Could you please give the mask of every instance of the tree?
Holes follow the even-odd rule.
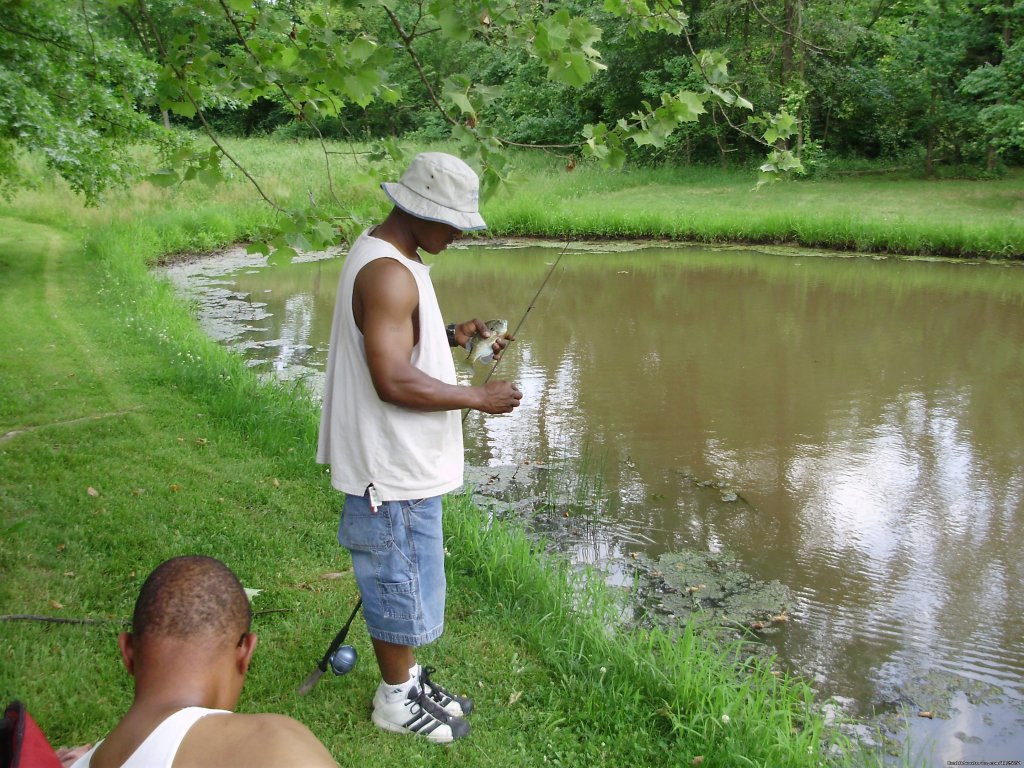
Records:
[[[105,188],[126,182],[137,171],[126,150],[132,142],[154,137],[152,122],[137,108],[151,99],[157,68],[154,62],[134,53],[99,27],[97,11],[55,0],[0,0],[0,193],[10,194],[19,182],[17,156],[19,149],[37,152],[90,203],[95,203]]]
[[[378,104],[430,109],[439,125],[479,162],[485,194],[501,182],[505,168],[504,149],[525,139],[550,137],[556,129],[500,133],[514,125],[515,111],[494,76],[497,61],[523,74],[521,83],[538,83],[540,74],[554,99],[560,90],[583,88],[607,68],[599,48],[604,32],[597,22],[614,23],[620,39],[685,38],[688,20],[680,0],[605,0],[601,10],[578,0],[353,0],[106,0],[98,5],[72,8],[55,1],[0,0],[13,10],[5,18],[0,45],[0,106],[11,105],[2,136],[9,167],[15,145],[45,151],[60,172],[93,200],[105,186],[126,178],[125,149],[131,142],[160,135],[146,115],[160,111],[200,127],[213,143],[212,151],[170,151],[165,170],[154,178],[166,183],[193,178],[216,182],[225,162],[235,165],[270,205],[286,215],[288,235],[272,242],[285,254],[295,247],[322,247],[337,235],[327,209],[315,202],[300,210],[285,210],[225,147],[214,125],[215,112],[271,104],[323,141],[320,125]],[[722,54],[690,51],[701,78],[698,86],[656,90],[629,112],[582,125],[570,121],[556,128],[579,133],[561,137],[564,147],[614,166],[623,164],[629,147],[661,147],[682,124],[694,123],[715,103],[749,112],[753,106],[737,92]],[[796,129],[787,115],[765,115],[760,140],[772,153],[763,170],[770,177],[799,165],[779,143]],[[330,153],[324,143],[324,172],[333,197]],[[27,72],[34,89],[26,96],[17,88]],[[135,51],[116,41],[130,30]],[[33,131],[23,129],[31,116]]]
[[[975,99],[981,106],[978,112],[978,120],[988,145],[987,168],[993,170],[997,159],[1001,154],[1014,150],[1024,150],[1024,37],[1020,36],[1024,28],[1024,1],[1005,0],[1003,5],[987,6],[985,10],[997,21],[998,41],[993,57],[966,75],[959,85],[960,92]]]

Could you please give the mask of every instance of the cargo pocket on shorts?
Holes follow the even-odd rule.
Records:
[[[386,618],[395,619],[414,620],[419,618],[421,613],[418,578],[414,578],[408,581],[396,582],[378,581],[383,614]]]
[[[351,550],[365,552],[382,552],[391,545],[392,537],[390,517],[381,509],[373,513],[368,504],[360,502],[346,504],[342,511],[338,535],[338,540],[341,545]]]
[[[422,617],[421,587],[410,515],[405,502],[392,502],[385,505],[391,533],[386,550],[374,552],[378,562],[378,585],[384,617],[401,620],[418,620]]]

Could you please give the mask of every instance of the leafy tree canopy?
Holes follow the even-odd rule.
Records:
[[[321,139],[318,123],[346,112],[425,99],[445,129],[479,163],[485,194],[501,182],[505,166],[503,149],[516,141],[499,133],[503,84],[488,81],[479,65],[453,70],[437,60],[436,51],[462,52],[485,51],[488,62],[509,61],[543,75],[548,88],[583,89],[605,70],[600,19],[615,19],[619,36],[631,39],[685,36],[688,22],[681,0],[604,0],[603,6],[570,0],[341,0],[103,0],[71,4],[53,0],[0,0],[0,170],[11,187],[17,147],[44,153],[52,166],[92,203],[107,186],[125,182],[134,170],[125,150],[134,142],[159,138],[157,112],[191,122],[209,134],[214,150],[198,153],[183,147],[164,153],[169,163],[154,179],[170,184],[187,177],[217,182],[224,161],[235,164],[273,207],[284,210],[219,142],[212,114],[270,102]],[[754,106],[736,91],[723,55],[710,51],[694,58],[701,77],[696,86],[662,90],[628,113],[587,124],[560,144],[613,166],[622,165],[629,147],[661,147],[681,124],[697,122],[713,102],[750,113]],[[762,117],[762,141],[772,154],[763,170],[770,174],[800,166],[783,144],[794,131],[794,121],[783,113]],[[308,235],[298,242],[318,247],[331,231],[317,211],[292,212]],[[330,157],[325,145],[325,168],[330,182]]]
[[[288,223],[274,244],[282,248],[318,246],[335,236],[339,200],[312,201],[304,210],[288,210],[228,152],[221,134],[275,129],[321,141],[328,194],[333,197],[330,138],[376,137],[379,157],[401,158],[396,136],[454,139],[481,170],[485,194],[502,182],[507,146],[539,146],[617,166],[631,159],[641,162],[758,161],[765,180],[824,165],[826,153],[881,157],[920,153],[929,171],[935,162],[979,162],[992,169],[1003,158],[1024,158],[1024,0],[814,0],[80,0],[0,0],[0,194],[17,188],[18,151],[38,152],[89,202],[139,173],[127,149],[140,141],[158,144],[163,168],[150,178],[169,185],[192,179],[216,184],[232,162]],[[199,152],[176,125],[206,133],[213,147]]]
[[[87,200],[94,203],[105,188],[125,182],[136,171],[125,150],[132,142],[152,136],[152,122],[137,108],[152,99],[158,66],[97,26],[97,14],[58,0],[0,0],[0,193],[9,192],[18,182],[15,154],[19,148],[39,152]]]

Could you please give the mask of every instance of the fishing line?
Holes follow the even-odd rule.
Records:
[[[534,307],[539,297],[569,246],[571,242],[571,236],[570,236],[547,272],[537,291],[516,326],[511,335],[512,341],[517,336],[519,331],[530,312]],[[490,379],[504,355],[503,353],[494,363],[484,380],[483,385],[485,385]],[[512,476],[512,481],[514,481],[521,466],[520,462],[516,462],[516,468]],[[468,408],[463,416],[462,423],[464,425],[470,411]]]
[[[530,312],[534,307],[539,297],[569,246],[571,242],[571,236],[570,236],[554,261],[551,265],[539,287],[528,306],[519,320],[510,337],[510,342],[514,340]],[[481,386],[486,385],[494,373],[501,360],[504,356],[504,349],[502,355],[496,359],[493,365],[484,380]],[[463,425],[469,414],[471,409],[467,409],[462,419]]]
[[[558,265],[561,259],[571,242],[571,236],[566,242],[554,262],[549,269],[533,298],[523,314],[511,335],[511,340],[515,338],[530,312],[534,307],[539,297]],[[501,356],[494,363],[484,382],[485,385],[497,367],[500,362]]]

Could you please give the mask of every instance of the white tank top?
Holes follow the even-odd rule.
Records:
[[[229,710],[213,709],[198,707],[187,707],[176,712],[161,722],[123,764],[120,768],[170,768],[182,741],[192,726],[200,719],[210,714],[230,714]],[[92,757],[102,740],[75,762],[70,768],[90,768]]]
[[[406,267],[414,277],[419,291],[419,340],[412,350],[411,363],[429,376],[451,385],[458,383],[440,308],[429,276],[429,266],[407,258],[391,244],[370,235],[368,230],[359,237],[348,254],[340,276],[333,319],[321,415],[317,462],[330,465],[332,486],[342,492],[362,496],[371,482],[382,500],[408,500],[436,496],[459,488],[463,482],[463,445],[460,411],[421,412],[381,401],[374,388],[366,359],[364,339],[353,318],[352,299],[355,278],[364,266],[377,258],[391,258]]]

